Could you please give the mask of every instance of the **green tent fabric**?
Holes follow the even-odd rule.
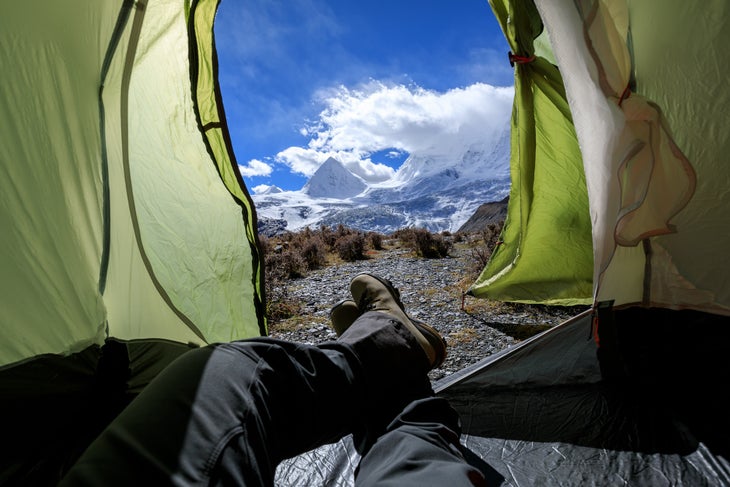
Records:
[[[611,301],[617,306],[641,305],[677,309],[692,309],[727,315],[730,311],[730,292],[726,260],[722,258],[730,200],[724,196],[727,192],[726,161],[730,139],[725,126],[730,97],[726,89],[726,68],[729,57],[724,47],[730,39],[728,7],[723,1],[710,1],[695,11],[682,2],[639,2],[618,0],[570,4],[537,2],[542,19],[548,27],[552,45],[564,82],[583,158],[588,189],[594,252],[594,301]]]
[[[619,306],[637,305],[695,309],[725,314],[730,310],[727,270],[706,256],[720,256],[729,201],[724,196],[727,177],[722,166],[729,148],[727,130],[720,129],[728,108],[728,94],[721,88],[727,56],[720,47],[727,38],[727,7],[723,1],[711,1],[695,12],[680,1],[664,3],[611,0],[579,2],[514,2],[493,0],[492,7],[518,60],[515,69],[515,104],[512,123],[512,190],[502,241],[470,292],[476,296],[511,301],[568,304],[610,301]]]
[[[506,301],[567,305],[588,304],[592,299],[593,258],[591,244],[591,223],[589,218],[586,185],[581,156],[559,70],[549,60],[551,53],[543,35],[537,49],[533,42],[542,32],[542,22],[532,2],[492,1],[492,7],[514,54],[519,56],[515,61],[515,95],[511,131],[511,184],[510,200],[500,245],[496,248],[488,264],[469,291],[474,296]]]
[[[4,333],[28,340],[3,340],[0,349],[0,363],[7,364],[43,353],[69,353],[112,337],[129,340],[153,337],[197,344],[265,334],[260,264],[256,244],[254,209],[234,164],[215,79],[211,32],[216,2],[197,2],[188,10],[174,2],[119,2],[93,6],[80,2],[50,6],[42,2],[25,2],[3,6],[1,61],[4,73],[1,106],[3,189],[1,217],[6,230],[0,238],[3,273],[1,293]]]
[[[236,167],[221,102],[212,28],[218,1],[51,1],[5,2],[0,8],[0,135],[0,220],[3,230],[0,234],[0,413],[4,447],[0,483],[53,484],[43,473],[56,473],[84,442],[173,358],[193,346],[266,334],[262,265],[257,243],[255,210]]]

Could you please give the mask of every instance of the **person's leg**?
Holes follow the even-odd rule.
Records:
[[[410,401],[431,395],[432,391],[426,373],[445,357],[445,345],[436,331],[424,324],[412,322],[407,318],[394,289],[387,282],[373,276],[358,276],[353,282],[353,293],[362,314],[344,328],[338,341],[315,347],[269,339],[259,339],[217,345],[189,352],[170,365],[125,409],[87,450],[65,478],[61,485],[133,485],[137,484],[174,485],[272,485],[275,466],[282,460],[366,428],[363,452]]]
[[[272,485],[275,466],[281,461],[362,429],[366,418],[391,418],[412,399],[432,393],[425,373],[429,364],[410,331],[386,313],[372,312],[361,316],[337,342],[311,346],[264,338],[216,345],[188,352],[170,365],[118,416],[73,466],[61,485],[131,485],[150,482],[156,485]]]
[[[447,486],[452,487],[487,486],[484,474],[466,462],[460,442],[460,424],[458,415],[444,398],[430,397],[412,402],[403,411],[388,427],[386,431],[363,456],[355,474],[355,485],[359,487],[375,486],[380,487],[406,487],[410,486],[425,487],[431,486],[438,487]]]
[[[363,403],[360,365],[350,346],[334,343],[324,347],[308,346],[268,339],[256,339],[206,347],[186,353],[167,368],[120,414],[86,451],[64,479],[65,485],[205,485],[219,483],[230,485],[272,485],[274,468],[279,461],[328,442],[333,442],[352,431]]]
[[[358,449],[363,456],[356,472],[356,485],[367,486],[469,486],[483,486],[487,484],[481,471],[467,463],[463,456],[460,441],[460,420],[458,415],[445,399],[434,397],[429,385],[429,394],[406,394],[392,401],[389,406],[375,409],[378,413],[370,416],[365,438],[355,438]],[[412,376],[413,383],[426,379],[426,372],[441,363],[445,356],[445,343],[433,328],[407,315],[398,290],[388,280],[365,273],[356,277],[351,284],[352,300],[343,300],[332,308],[330,315],[335,330],[344,338],[360,313],[366,313],[370,310],[378,311],[400,323],[406,324],[412,335],[420,336],[417,342],[426,353],[427,361],[420,373]],[[410,397],[412,401],[403,402]]]

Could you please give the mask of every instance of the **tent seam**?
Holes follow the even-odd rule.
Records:
[[[193,331],[203,342],[207,343],[205,336],[189,317],[176,307],[167,293],[160,283],[155,274],[142,242],[139,224],[137,216],[134,194],[131,183],[131,173],[129,163],[128,136],[128,101],[131,73],[139,37],[142,27],[146,6],[146,2],[139,1],[135,4],[137,8],[132,25],[132,31],[126,56],[122,78],[121,101],[120,113],[122,137],[122,157],[125,179],[125,186],[127,194],[128,205],[136,242],[140,255],[151,281],[161,297],[175,315]]]

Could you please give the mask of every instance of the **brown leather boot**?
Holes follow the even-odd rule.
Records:
[[[354,301],[350,299],[346,299],[339,302],[332,307],[329,313],[330,320],[333,328],[337,335],[341,336],[354,322],[358,318],[362,315],[362,312]]]
[[[408,317],[401,301],[399,291],[387,280],[378,276],[367,273],[361,273],[351,280],[350,291],[360,313],[375,311],[385,313],[404,325],[414,337],[426,355],[431,369],[438,367],[442,364],[446,356],[446,343],[438,332],[430,326],[420,321]],[[338,315],[344,315],[345,305],[348,313],[354,313],[351,304],[343,304]],[[344,319],[338,323],[344,325]]]

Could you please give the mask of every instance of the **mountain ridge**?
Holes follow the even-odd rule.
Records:
[[[410,155],[391,180],[370,184],[347,169],[342,163],[330,156],[299,191],[287,191],[253,195],[259,219],[260,227],[295,231],[308,227],[343,225],[360,230],[387,233],[406,227],[421,227],[433,231],[456,231],[486,202],[498,202],[508,196],[510,187],[509,168],[509,130],[507,126],[491,144],[484,142],[458,148],[452,156],[434,156]]]

